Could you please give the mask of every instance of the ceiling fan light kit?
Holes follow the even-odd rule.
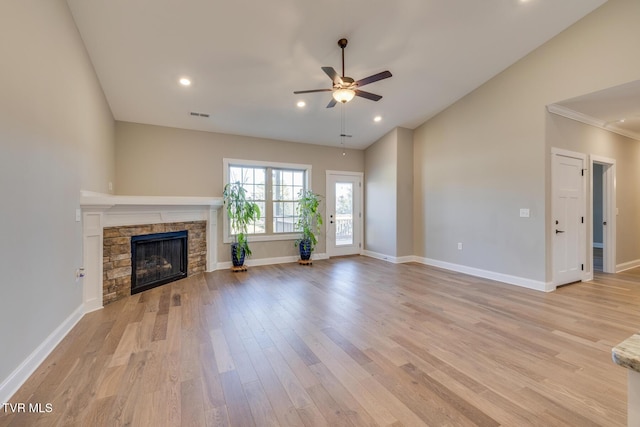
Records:
[[[345,103],[351,101],[355,96],[355,91],[351,89],[347,89],[341,88],[334,91],[333,91],[332,95],[334,99],[338,102]]]
[[[387,78],[392,77],[392,75],[389,71],[385,71],[378,73],[357,81],[350,77],[345,76],[344,55],[344,50],[348,43],[347,39],[343,38],[337,42],[342,51],[342,77],[337,73],[333,67],[322,67],[322,69],[329,77],[333,81],[332,89],[319,89],[300,91],[294,91],[294,94],[298,94],[316,92],[332,92],[332,99],[327,106],[327,108],[332,108],[339,102],[344,104],[350,101],[356,96],[362,97],[374,101],[380,100],[383,96],[359,90],[359,87]]]

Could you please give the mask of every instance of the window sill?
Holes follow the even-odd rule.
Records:
[[[283,234],[259,235],[252,235],[248,237],[248,243],[255,242],[283,241],[290,240],[295,240],[301,237],[301,233],[281,233]],[[223,241],[225,243],[232,243],[236,240],[231,236],[224,236]]]

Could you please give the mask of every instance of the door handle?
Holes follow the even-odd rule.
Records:
[[[566,231],[558,230],[556,228],[555,232],[556,234],[563,233]]]
[[[604,220],[603,225],[606,226],[607,224],[606,220],[605,222]]]

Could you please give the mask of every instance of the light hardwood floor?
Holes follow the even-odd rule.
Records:
[[[640,324],[640,270],[614,275],[598,274],[593,282],[575,284],[547,294],[415,264],[395,265],[364,257],[349,257],[315,262],[311,268],[292,264],[250,268],[247,273],[217,272],[196,276],[128,298],[86,315],[10,401],[53,404],[51,414],[0,414],[0,425],[19,426],[285,426],[289,425],[362,426],[478,425],[485,426],[621,426],[626,424],[626,370],[611,362],[611,347],[638,331]]]

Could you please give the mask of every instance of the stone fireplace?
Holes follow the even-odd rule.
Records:
[[[111,227],[104,228],[103,235],[103,301],[104,305],[130,295],[182,278],[206,271],[206,221],[183,222]],[[179,248],[184,250],[184,260],[176,259],[176,254],[160,254],[163,245],[158,244],[165,238],[167,244],[176,243],[177,233],[184,233],[184,247]],[[136,255],[141,256],[136,264]],[[134,283],[139,279],[142,283]],[[139,245],[141,250],[135,250]],[[180,265],[183,260],[185,265]]]
[[[100,308],[104,305],[130,295],[132,291],[132,237],[138,236],[139,240],[152,239],[149,235],[182,232],[186,232],[186,274],[190,275],[202,272],[215,270],[217,265],[216,251],[217,239],[217,211],[222,205],[221,198],[189,197],[117,196],[86,192],[81,192],[81,199],[83,234],[83,254],[85,274],[83,286],[83,298],[86,312]],[[170,265],[173,271],[176,261],[156,259],[157,274]]]

